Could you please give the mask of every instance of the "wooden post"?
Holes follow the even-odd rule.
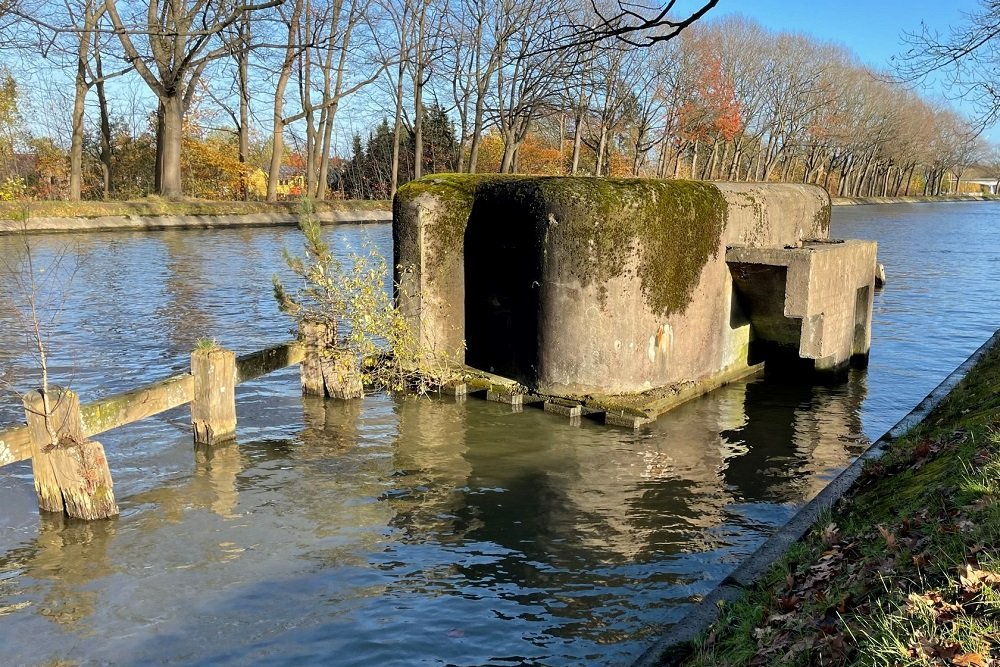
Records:
[[[304,348],[304,356],[300,366],[300,375],[302,390],[304,395],[326,396],[326,389],[323,377],[323,354],[332,347],[335,340],[335,331],[331,331],[325,322],[305,321],[300,324],[300,332]]]
[[[194,351],[191,356],[192,374],[194,378],[194,399],[191,404],[192,422],[195,442],[210,445],[234,440],[236,432],[235,387],[236,379],[236,358],[234,352],[218,347]]]
[[[309,321],[301,324],[300,328],[304,349],[304,356],[299,368],[303,394],[345,399],[362,398],[364,391],[362,378],[357,366],[357,361],[351,352],[336,349],[336,331],[324,322]]]
[[[112,480],[103,446],[98,442],[84,439],[78,396],[68,389],[53,387],[48,391],[49,415],[47,420],[43,397],[40,391],[33,391],[23,397],[31,442],[33,475],[40,508],[44,511],[65,512],[72,517],[89,520],[107,518],[117,515],[119,511],[114,497]]]

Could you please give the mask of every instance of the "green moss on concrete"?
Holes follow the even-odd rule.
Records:
[[[829,232],[831,221],[831,207],[824,205],[816,212],[814,220],[814,225],[821,233],[821,238],[826,238],[829,236]]]
[[[609,280],[623,275],[631,268],[637,272],[649,310],[664,315],[681,312],[688,306],[706,263],[717,255],[727,215],[727,200],[715,185],[705,182],[485,175],[439,174],[408,183],[396,193],[396,213],[426,193],[434,197],[438,220],[426,229],[429,245],[428,263],[437,269],[462,251],[467,226],[477,199],[482,197],[494,214],[500,207],[514,215],[531,217],[540,243],[548,236],[547,251],[559,251],[558,269],[564,278],[576,280],[584,287],[595,285],[603,301],[607,296],[605,286]],[[629,260],[638,253],[638,265],[629,267]]]
[[[634,267],[640,279],[644,298],[651,311],[665,315],[683,312],[690,302],[704,267],[717,254],[727,214],[727,203],[721,191],[713,184],[693,181],[657,181],[638,179],[605,179],[553,178],[539,180],[538,187],[546,209],[552,217],[548,220],[549,248],[558,248],[561,255],[560,271],[585,286],[594,285],[603,286],[611,279],[625,274],[629,269],[629,260],[639,250],[638,265]]]
[[[426,236],[430,245],[429,263],[432,267],[439,268],[449,260],[462,253],[465,232],[472,210],[478,185],[487,180],[512,179],[518,177],[506,177],[495,174],[435,174],[408,183],[399,188],[393,203],[395,219],[399,219],[400,208],[407,206],[423,195],[431,194],[435,201],[437,220],[426,228]]]

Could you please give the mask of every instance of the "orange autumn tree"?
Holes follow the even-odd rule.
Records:
[[[682,104],[678,112],[681,140],[691,147],[692,152],[690,178],[712,178],[718,162],[718,150],[720,146],[729,142],[744,128],[739,100],[736,97],[733,83],[725,76],[721,59],[715,52],[710,40],[706,40],[697,46],[702,53],[702,66],[692,96]],[[699,175],[698,167],[699,149],[702,145],[711,145],[711,157]]]
[[[543,138],[535,133],[529,133],[520,147],[518,152],[517,163],[517,173],[541,175],[560,175],[565,173],[558,147],[547,146]],[[499,173],[504,149],[503,139],[498,132],[492,130],[483,135],[479,149],[477,172],[485,173],[494,172]]]

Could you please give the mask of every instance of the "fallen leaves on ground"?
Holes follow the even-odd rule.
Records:
[[[957,489],[936,490],[928,502],[912,513],[859,530],[830,520],[814,530],[808,557],[793,567],[774,589],[749,637],[756,647],[752,655],[733,662],[703,658],[702,665],[821,665],[831,667],[857,664],[924,665],[931,667],[1000,667],[1000,606],[993,604],[990,612],[997,620],[992,631],[968,631],[972,627],[989,627],[982,614],[988,594],[1000,598],[1000,572],[979,560],[992,554],[994,545],[983,540],[983,512],[994,507],[996,502],[960,504]],[[936,440],[924,438],[892,466],[897,469],[916,471],[970,438],[964,431],[955,430]],[[897,633],[894,659],[890,652],[876,657],[859,654],[858,638],[882,631]],[[962,458],[966,470],[980,470],[1000,461],[1000,437],[992,450],[980,446]],[[892,631],[875,627],[871,619],[878,615],[899,621]],[[888,474],[886,465],[876,464],[866,470],[867,478],[878,473]],[[709,647],[718,646],[718,627],[712,631]],[[878,480],[865,479],[862,489],[876,486]],[[855,517],[867,511],[861,506],[855,508]]]

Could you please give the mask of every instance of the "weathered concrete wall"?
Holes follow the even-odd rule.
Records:
[[[844,242],[807,242],[797,249],[732,246],[727,250],[727,257],[743,304],[757,336],[792,349],[799,358],[812,361],[815,368],[823,370],[835,369],[846,364],[854,357],[866,357],[870,346],[870,324],[874,290],[875,242],[853,240]]]
[[[152,231],[176,229],[200,229],[241,227],[298,226],[299,216],[293,213],[254,213],[227,215],[173,215],[74,217],[32,217],[26,223],[9,220],[0,220],[0,235],[19,234],[25,231],[30,234],[43,233],[70,233],[100,231]],[[314,215],[322,223],[364,223],[387,222],[392,218],[389,210],[345,209],[319,212]]]
[[[751,328],[737,301],[726,259],[726,246],[785,248],[828,236],[830,202],[822,188],[789,184],[774,185],[547,177],[447,176],[431,176],[401,188],[394,204],[394,230],[399,304],[417,327],[425,344],[457,356],[466,342],[468,363],[514,378],[541,392],[568,395],[628,393],[715,377],[747,365]]]

